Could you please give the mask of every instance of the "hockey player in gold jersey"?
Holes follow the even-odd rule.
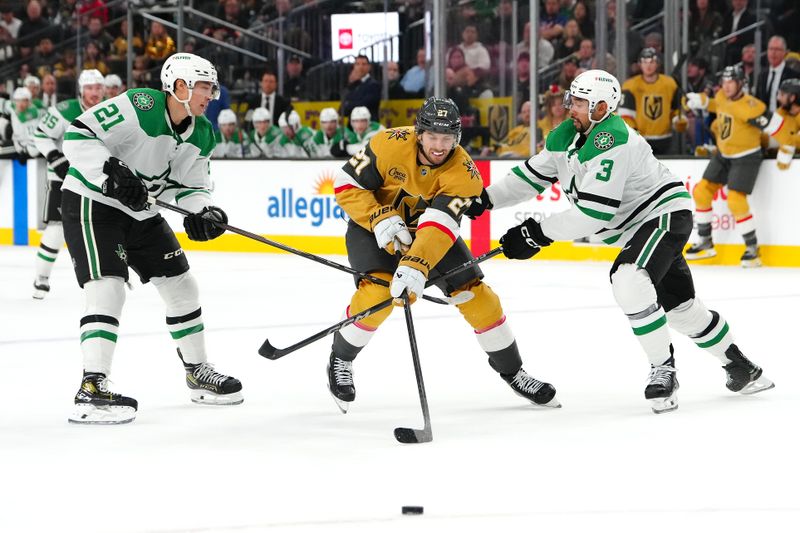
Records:
[[[781,82],[777,96],[778,105],[777,112],[784,118],[784,125],[774,137],[778,143],[777,163],[778,169],[787,170],[790,166],[797,147],[800,146],[800,79],[790,78]]]
[[[458,144],[461,132],[460,113],[451,99],[429,98],[418,113],[415,127],[402,127],[381,131],[338,172],[335,182],[336,200],[350,218],[346,235],[348,257],[353,269],[390,281],[390,287],[381,286],[366,279],[356,279],[357,289],[344,313],[352,316],[390,297],[400,298],[405,292],[413,302],[420,295],[430,274],[444,272],[471,259],[472,255],[459,234],[459,221],[473,199],[481,195],[483,182],[474,162]],[[479,344],[489,357],[489,363],[517,394],[536,404],[559,407],[553,386],[535,379],[525,372],[515,339],[496,294],[482,280],[483,274],[477,266],[442,282],[438,287],[450,296],[469,290],[474,297],[456,307],[474,330]],[[343,413],[354,399],[353,361],[391,312],[389,307],[337,332],[334,337],[328,369],[330,391]]]
[[[761,132],[774,136],[781,130],[783,120],[779,113],[771,114],[763,102],[744,92],[745,75],[739,66],[731,66],[724,69],[722,75],[722,87],[711,100],[703,93],[687,93],[686,98],[687,107],[694,111],[706,111],[717,114],[715,133],[718,150],[712,157],[699,184],[694,188],[695,218],[700,239],[687,250],[686,258],[690,260],[705,259],[716,255],[711,234],[711,225],[713,218],[712,203],[714,196],[724,185],[728,186],[728,206],[735,219],[736,229],[743,238],[746,248],[741,260],[743,267],[761,266],[755,223],[747,198],[753,191],[762,158],[761,149]]]
[[[687,120],[681,113],[681,92],[675,80],[671,77],[658,73],[659,59],[656,50],[652,48],[644,48],[640,54],[639,63],[642,74],[629,78],[622,86],[622,98],[618,113],[628,125],[635,129],[645,138],[652,148],[655,155],[667,154],[671,152],[673,126],[679,134],[687,130]]]

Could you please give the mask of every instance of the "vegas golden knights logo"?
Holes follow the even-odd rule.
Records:
[[[509,131],[509,108],[504,105],[490,105],[488,111],[488,118],[489,134],[492,140],[499,142],[505,141]]]
[[[412,232],[416,230],[418,219],[430,204],[421,196],[413,196],[401,188],[398,192],[392,203],[392,207],[400,213],[408,228]]]
[[[644,98],[644,113],[647,118],[654,121],[658,119],[663,113],[663,96],[647,95]]]
[[[720,131],[720,137],[723,141],[727,139],[731,136],[732,128],[732,116],[725,114],[721,114],[722,121]]]

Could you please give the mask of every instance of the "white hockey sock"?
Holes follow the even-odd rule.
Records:
[[[341,329],[338,333],[345,341],[360,351],[360,349],[367,345],[377,329],[361,324],[355,323]],[[348,306],[345,311],[342,317],[342,320],[350,317],[350,306]]]
[[[669,349],[671,340],[667,324],[666,314],[661,306],[656,303],[649,308],[639,313],[627,315],[631,325],[633,332],[647,355],[652,366],[660,366],[672,356]]]
[[[522,367],[522,361],[516,344],[514,335],[504,315],[500,320],[486,328],[479,330],[474,330],[478,342],[482,349],[486,352],[489,357],[490,366],[502,375],[513,375]]]
[[[168,330],[181,352],[184,362],[192,364],[199,364],[207,361],[207,357],[204,336],[204,327],[199,300],[199,291],[195,277],[188,271],[180,275],[171,277],[157,277],[151,279],[166,305],[166,321]]]
[[[42,277],[49,278],[59,251],[64,244],[64,235],[62,223],[49,223],[44,230],[42,236],[36,257],[36,277]]]
[[[85,304],[84,314],[80,322],[80,339],[84,370],[88,372],[98,372],[109,376],[118,332],[119,320],[126,296],[122,278],[111,277],[88,281],[84,286]]]
[[[691,338],[699,347],[707,350],[719,359],[723,365],[727,364],[731,361],[725,356],[725,352],[734,341],[727,322],[717,312],[708,310],[700,299],[692,299],[679,305],[667,314],[669,324],[677,331]]]

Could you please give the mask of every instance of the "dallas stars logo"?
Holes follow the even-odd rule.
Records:
[[[613,146],[615,142],[615,138],[611,133],[607,132],[599,132],[595,135],[593,143],[596,148],[602,150],[606,150]]]
[[[134,106],[143,111],[147,111],[153,108],[154,104],[154,98],[150,94],[143,92],[138,92],[133,95],[133,102]]]
[[[472,179],[481,179],[480,173],[475,164],[471,159],[462,163],[466,168],[467,171]]]
[[[121,244],[118,244],[118,248],[114,252],[119,256],[120,260],[127,264],[127,253],[125,249],[123,248]]]
[[[387,132],[389,135],[389,140],[393,139],[405,141],[410,131],[403,129],[391,129]]]

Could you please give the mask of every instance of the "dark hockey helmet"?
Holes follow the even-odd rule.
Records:
[[[796,78],[789,78],[782,81],[779,87],[779,91],[789,95],[788,105],[790,106],[793,104],[800,104],[800,79]]]
[[[651,47],[646,48],[642,49],[639,55],[639,61],[646,59],[652,59],[660,62],[660,58],[656,49]]]
[[[720,77],[721,81],[732,80],[736,81],[742,84],[746,81],[746,77],[742,68],[738,65],[732,65],[724,68],[722,72]]]
[[[430,97],[425,102],[416,117],[415,130],[418,135],[425,131],[436,133],[441,133],[456,135],[456,144],[460,143],[461,133],[461,121],[459,109],[455,103],[449,98]]]

